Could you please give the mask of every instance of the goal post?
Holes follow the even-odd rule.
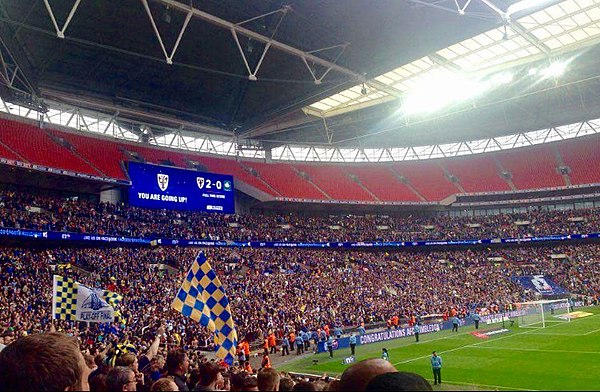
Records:
[[[567,322],[571,322],[570,307],[569,301],[566,297],[565,299],[548,300],[544,300],[516,303],[514,304],[519,314],[518,316],[519,328],[545,328],[551,324]]]

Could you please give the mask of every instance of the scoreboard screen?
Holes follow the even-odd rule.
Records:
[[[230,214],[235,213],[234,200],[234,188],[233,177],[228,175],[216,174],[156,165],[133,162],[129,162],[128,170],[132,185],[129,190],[129,205],[148,208],[163,209],[194,210],[208,212],[216,212]]]

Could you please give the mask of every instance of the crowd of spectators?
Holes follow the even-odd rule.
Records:
[[[161,345],[161,335],[164,331],[159,329],[151,346],[146,352],[138,352],[133,345],[129,345],[129,351],[116,355],[113,362],[110,351],[99,352],[93,357],[80,350],[78,338],[67,334],[54,332],[28,335],[19,339],[0,352],[0,391],[38,390],[43,391],[96,391],[101,392],[136,391],[293,391],[433,391],[431,384],[419,374],[397,371],[391,363],[382,359],[368,359],[349,366],[338,380],[325,375],[308,377],[279,372],[271,366],[262,367],[255,375],[237,365],[226,366],[205,358],[194,359],[182,348],[166,348]]]
[[[203,249],[226,289],[240,340],[271,350],[294,334],[321,340],[321,332],[333,333],[387,325],[393,320],[409,325],[416,318],[468,317],[473,310],[480,314],[500,312],[515,303],[536,298],[536,294],[523,288],[512,278],[543,273],[573,294],[597,304],[600,293],[600,244],[591,242],[572,245],[523,246],[389,251],[239,248],[207,248]],[[14,351],[49,338],[48,347],[59,347],[67,353],[70,342],[76,342],[88,370],[52,382],[73,382],[67,386],[84,388],[77,377],[88,380],[92,390],[132,390],[133,386],[148,390],[211,390],[261,390],[261,377],[253,377],[251,366],[241,361],[228,369],[204,356],[214,348],[210,331],[170,308],[183,276],[201,249],[178,247],[61,247],[44,243],[0,245],[0,350],[13,346]],[[600,225],[596,210],[552,212],[534,211],[524,214],[464,218],[357,216],[302,217],[295,215],[258,216],[224,215],[142,209],[134,207],[0,191],[0,227],[133,236],[238,240],[334,241],[473,238],[597,232]],[[120,308],[123,319],[101,324],[52,320],[52,274],[68,276],[91,287],[106,288],[124,296]],[[312,382],[271,374],[271,380],[281,378],[284,390],[318,390],[335,390],[335,381],[323,378]],[[114,347],[125,341],[131,352],[117,354]],[[531,222],[517,226],[517,221]]]
[[[534,293],[527,292],[510,278],[517,276],[540,274],[548,275],[569,291],[597,301],[600,290],[600,244],[577,246],[504,248],[425,252],[385,252],[267,249],[205,249],[206,253],[227,291],[240,338],[262,342],[271,331],[278,339],[292,331],[304,331],[311,335],[325,326],[351,329],[363,324],[384,323],[395,316],[406,321],[415,316],[458,314],[462,318],[475,309],[480,313],[500,311],[510,304],[534,298]],[[147,334],[163,323],[167,328],[169,344],[181,344],[194,350],[211,349],[211,339],[207,330],[171,309],[170,305],[181,283],[181,278],[198,252],[197,248],[162,247],[143,248],[35,248],[1,247],[0,252],[0,332],[9,332],[14,337],[47,331],[51,325],[52,273],[70,276],[89,286],[107,288],[124,296],[121,307],[126,323],[84,325],[63,321],[54,323],[54,328],[83,338],[87,349],[128,337],[142,348],[150,345]],[[162,263],[170,265],[176,273],[172,275],[156,266]],[[567,258],[552,259],[553,253]]]
[[[81,200],[71,200],[11,191],[0,191],[0,227],[140,237],[164,237],[184,239],[200,239],[254,241],[301,241],[324,242],[355,241],[408,241],[421,239],[440,240],[475,238],[521,237],[556,234],[571,234],[600,232],[600,215],[597,209],[555,211],[532,210],[528,213],[464,217],[406,215],[402,216],[331,216],[311,217],[292,214],[278,215],[228,215],[181,211],[151,210],[120,204],[99,203]]]

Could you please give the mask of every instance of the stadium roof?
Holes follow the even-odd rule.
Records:
[[[543,129],[600,117],[599,75],[600,0],[524,0],[534,7],[508,14],[510,7],[524,3],[511,0],[411,0],[367,2],[359,0],[341,2],[311,1],[230,1],[124,0],[117,2],[94,2],[83,0],[6,0],[0,3],[0,48],[5,66],[2,79],[47,101],[73,104],[132,122],[151,124],[157,138],[177,127],[192,135],[217,135],[242,144],[248,139],[268,150],[286,144],[374,147],[429,145],[458,142]],[[429,74],[443,80],[459,75],[459,82],[485,84],[490,90],[483,94],[465,97],[464,102],[443,103],[440,111],[402,113],[411,93]],[[0,93],[7,101],[24,100],[5,91]],[[564,75],[546,77],[558,67]],[[144,127],[131,127],[131,132],[141,134]]]

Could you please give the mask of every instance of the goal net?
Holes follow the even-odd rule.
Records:
[[[556,300],[545,300],[517,303],[515,305],[520,314],[518,317],[519,327],[524,328],[544,328],[552,324],[571,321],[569,305],[568,299],[558,299]]]

